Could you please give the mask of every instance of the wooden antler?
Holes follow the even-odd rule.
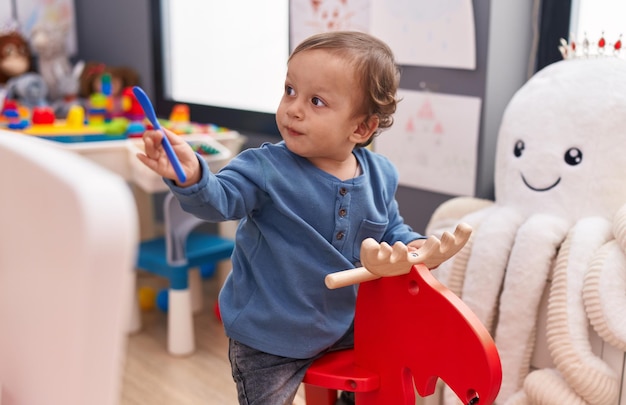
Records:
[[[325,283],[328,288],[334,289],[367,281],[382,277],[394,276],[408,273],[414,264],[422,263],[430,269],[438,267],[441,263],[455,255],[463,247],[470,237],[472,229],[468,224],[462,223],[456,227],[454,234],[445,231],[440,240],[434,236],[430,236],[421,248],[411,252],[405,244],[397,242],[392,246],[384,242],[379,245],[374,239],[369,238],[363,241],[361,247],[361,261],[363,267],[332,273],[326,276]]]

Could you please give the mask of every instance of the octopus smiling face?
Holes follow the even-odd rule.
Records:
[[[623,175],[626,171],[626,157],[624,153],[626,142],[626,84],[623,60],[584,59],[559,62],[547,67],[535,75],[512,99],[504,115],[498,138],[495,184],[497,202],[517,208],[525,215],[539,211],[563,217],[569,221],[592,215],[610,216],[626,198],[626,190],[623,184]],[[606,71],[589,77],[588,72]]]

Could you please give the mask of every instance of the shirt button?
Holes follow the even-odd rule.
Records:
[[[347,210],[345,208],[341,208],[338,213],[339,213],[340,218],[341,217],[345,217],[347,213]]]
[[[345,188],[344,187],[340,188],[339,192],[341,196],[345,196],[348,192],[349,191]]]
[[[345,235],[346,234],[342,231],[339,231],[336,235],[336,239],[339,240],[343,239],[343,238]]]

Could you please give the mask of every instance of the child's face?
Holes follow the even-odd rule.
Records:
[[[291,151],[310,160],[321,159],[344,160],[350,155],[355,145],[363,141],[359,133],[366,118],[365,114],[357,112],[362,103],[363,92],[358,82],[354,68],[344,60],[324,50],[309,50],[294,55],[289,62],[284,93],[277,111],[276,120],[282,137]]]

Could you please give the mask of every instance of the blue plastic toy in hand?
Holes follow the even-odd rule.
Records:
[[[146,93],[138,86],[133,86],[133,93],[142,107],[148,119],[156,130],[159,130],[163,132],[162,145],[170,162],[172,165],[179,181],[183,184],[186,180],[186,175],[183,170],[182,166],[175,153],[165,133],[161,127],[156,116],[156,114],[151,102]]]

